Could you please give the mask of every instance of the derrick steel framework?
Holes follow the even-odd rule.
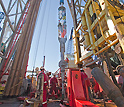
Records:
[[[67,0],[70,10],[73,19],[74,27],[74,31],[73,36],[74,46],[75,64],[82,64],[83,67],[91,65],[96,62],[106,60],[108,66],[109,72],[112,77],[113,82],[118,86],[117,82],[114,75],[112,68],[111,69],[110,57],[112,57],[113,56],[108,56],[108,53],[112,53],[111,54],[116,52],[119,56],[120,55],[124,53],[124,37],[121,35],[124,35],[124,30],[123,32],[124,23],[123,25],[124,19],[124,6],[119,3],[121,1],[119,0],[86,0],[88,1],[80,0]],[[93,56],[94,54],[97,58],[94,60],[93,61]],[[123,58],[119,59],[123,63]],[[113,50],[112,48],[113,46]]]
[[[2,31],[0,39],[1,44],[5,33],[6,25],[8,23],[10,27],[12,32],[11,36],[7,39],[3,46],[0,47],[0,50],[2,50],[5,44],[7,47],[6,48],[5,54],[4,52],[3,55],[1,55],[2,60],[0,66],[0,82],[2,82],[2,78],[6,73],[9,74],[3,94],[6,96],[20,95],[20,89],[23,79],[25,75],[28,59],[32,39],[35,25],[37,17],[38,11],[39,11],[40,3],[43,0],[10,0],[9,2],[8,9],[6,10],[4,2],[1,0],[0,0],[0,4],[6,16],[4,21],[4,25]],[[12,19],[14,19],[14,24],[12,24]],[[8,45],[6,45],[7,43]],[[11,18],[12,17],[14,18]]]
[[[79,28],[83,31],[84,30],[80,28],[82,27],[77,27],[80,26],[81,22],[81,15],[82,15],[85,4],[86,1],[82,0],[67,0],[68,5],[73,19],[74,31],[75,32],[77,28]],[[77,40],[76,44],[77,43],[76,47],[74,51],[75,51],[74,54],[76,55],[75,60],[76,58],[76,62],[74,63],[78,64],[78,67],[82,67],[82,63],[80,62],[79,61],[79,60],[81,57],[80,40],[79,38],[80,36],[78,35],[80,35],[78,31],[76,36],[75,37],[76,42]],[[81,38],[82,40],[85,38]]]
[[[0,71],[1,69],[0,74],[1,74],[0,77],[0,82],[1,80],[3,75],[6,74],[7,71],[9,67],[10,61],[12,57],[12,54],[13,56],[17,46],[17,42],[19,38],[22,31],[22,28],[26,19],[27,13],[30,6],[29,2],[31,1],[29,0],[9,0],[8,5],[8,7],[6,3],[7,3],[7,2],[0,0],[0,4],[2,9],[5,14],[5,18],[0,38],[0,43],[1,45],[4,36],[7,36],[5,35],[4,35],[6,31],[6,27],[9,26],[10,26],[11,33],[7,40],[5,41],[4,45],[0,47],[0,51],[1,50],[6,46],[5,53],[3,54],[4,58],[3,56],[0,66]],[[13,23],[15,24],[12,24]],[[6,45],[7,44],[9,45]]]
[[[123,31],[120,26],[123,26],[123,14],[124,6],[118,3],[118,2],[122,1],[120,0],[81,0],[67,0],[68,4],[73,20],[74,28],[74,33],[73,35],[74,45],[75,63],[78,64],[83,64],[83,62],[94,54],[99,56],[99,54],[107,50],[112,46],[118,43],[122,44],[121,45],[122,50],[124,50],[124,47],[122,37],[119,36],[123,33]],[[109,34],[109,36],[106,35],[104,27],[106,27],[107,30],[108,26],[110,29],[108,30],[112,30],[111,29],[109,26],[111,24],[107,24],[103,25],[104,22],[106,23],[110,22],[108,21],[111,20],[115,29],[113,28],[115,35]],[[98,32],[97,31],[99,27],[99,31],[100,37],[97,37]],[[105,9],[101,6],[103,5],[102,2],[106,5]],[[84,54],[83,51],[87,50],[87,54]],[[107,13],[108,14],[110,14],[110,17],[108,17]],[[88,41],[89,42],[84,42],[86,41],[86,38]],[[96,18],[94,20],[94,14]],[[119,21],[121,25],[119,25]],[[113,11],[114,9],[115,13]],[[117,17],[117,18],[114,17],[118,16]],[[107,46],[104,45],[108,44],[107,45]],[[106,7],[108,6],[109,8]],[[83,48],[84,45],[84,50]],[[106,18],[107,16],[108,18]],[[104,19],[105,21],[103,21]],[[85,45],[86,43],[86,47]],[[87,38],[88,37],[88,40]]]

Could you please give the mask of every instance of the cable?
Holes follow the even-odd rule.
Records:
[[[47,23],[45,35],[46,35],[45,38],[44,47],[43,52],[44,57],[45,55],[45,48],[47,35],[47,31],[49,19],[50,9],[51,4],[51,0],[50,0],[48,12],[48,16],[47,21],[48,19]]]
[[[41,36],[40,35],[42,30],[43,20],[44,20],[44,16],[46,9],[47,0],[46,1],[45,6],[46,7],[42,9],[44,9],[43,12],[43,17],[41,21],[41,27],[38,27],[42,29],[40,29],[39,29],[38,34],[39,32],[37,41],[36,44],[37,42],[36,49],[34,59],[33,69],[34,71],[36,60],[37,55],[39,44],[40,38]],[[38,18],[41,11],[42,4],[41,3],[40,10],[38,16]],[[42,0],[42,2],[43,2],[43,1]],[[38,20],[38,19],[37,18],[37,20]],[[37,21],[37,23],[38,23],[38,22]]]

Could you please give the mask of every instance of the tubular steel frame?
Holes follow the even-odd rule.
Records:
[[[4,2],[1,0],[0,0],[0,4],[5,14],[5,18],[3,27],[0,38],[0,43],[2,43],[2,41],[5,31],[7,24],[8,22],[11,29],[12,33],[10,37],[8,37],[8,39],[4,44],[1,48],[0,46],[0,50],[2,50],[4,46],[8,43],[10,45],[8,45],[4,54],[4,57],[6,58],[3,58],[0,66],[1,71],[0,72],[0,82],[1,80],[3,75],[6,74],[7,70],[8,71],[9,66],[12,56],[13,55],[15,51],[17,46],[17,42],[20,36],[22,29],[23,26],[26,19],[27,14],[30,6],[30,0],[24,0],[26,1],[20,0],[10,0],[9,2],[9,6],[8,4],[7,10],[6,10]],[[13,22],[11,20],[11,16],[15,17],[14,18],[14,27],[12,24]],[[16,11],[15,12],[11,9],[16,8]],[[20,10],[19,8],[20,6]],[[8,72],[7,74],[9,74]]]
[[[123,39],[121,35],[123,35],[124,34],[123,32],[122,25],[123,25],[122,21],[124,21],[124,9],[118,9],[118,7],[116,5],[112,7],[110,3],[111,0],[97,0],[99,3],[100,8],[102,8],[100,11],[100,13],[96,13],[98,12],[98,8],[96,6],[96,1],[90,0],[84,1],[86,0],[67,0],[73,20],[74,26],[74,31],[73,35],[74,47],[75,60],[75,64],[83,64],[85,60],[89,58],[94,54],[94,55],[98,55],[103,52],[110,48],[112,46],[118,44],[116,43],[120,43],[122,48],[122,51],[124,51]],[[103,28],[103,21],[104,19],[106,23],[107,22],[106,26],[108,29],[109,24],[108,23],[109,19],[112,22],[115,27],[114,34],[108,34],[110,35],[106,36]],[[81,50],[84,45],[85,40],[85,36],[87,33],[90,43],[84,48],[83,52],[85,50],[88,52],[84,54],[83,53]],[[97,28],[95,27],[99,27],[101,35],[103,35],[99,38],[96,38],[94,32],[94,30]],[[114,14],[116,13],[112,13],[113,8],[117,11],[116,14],[121,14],[121,17],[117,19],[114,18]],[[91,15],[89,14],[94,14],[94,13],[96,14],[96,18],[92,23],[91,20]],[[83,28],[86,26],[83,26],[83,21],[82,17],[84,16],[85,17],[86,23],[87,28]],[[103,3],[105,6],[105,10],[103,7],[102,9]],[[109,31],[111,30],[110,28]],[[123,16],[122,14],[123,12]],[[108,15],[109,13],[109,17]]]

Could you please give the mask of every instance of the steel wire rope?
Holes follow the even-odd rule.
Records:
[[[43,13],[42,17],[43,17],[41,21],[40,27],[39,28],[41,29],[38,29],[38,38],[36,43],[38,44],[34,47],[36,47],[36,50],[34,54],[34,60],[33,67],[33,71],[34,71],[36,60],[38,50],[40,38],[41,36],[40,37],[42,29],[42,28],[44,17],[44,16],[46,9],[47,0],[46,1],[46,2],[43,9]],[[43,0],[41,4],[39,11],[40,10],[38,14],[37,22],[38,24],[38,18],[41,18],[39,17],[40,15],[41,9],[43,2]],[[35,27],[35,29],[36,29],[36,28]]]
[[[43,56],[45,56],[45,49],[47,36],[47,32],[48,25],[49,19],[50,10],[51,4],[51,0],[50,0],[48,12],[48,16],[47,20],[48,20],[47,22],[45,36],[46,34],[45,38],[44,45],[43,53]]]

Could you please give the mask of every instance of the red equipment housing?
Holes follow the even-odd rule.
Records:
[[[87,101],[85,97],[83,88],[81,78],[81,72],[77,69],[69,69],[67,72],[67,90],[69,102],[69,106],[72,107],[86,107],[84,106],[89,107],[98,107],[98,106],[94,104],[89,101]],[[87,94],[88,96],[88,93]]]

